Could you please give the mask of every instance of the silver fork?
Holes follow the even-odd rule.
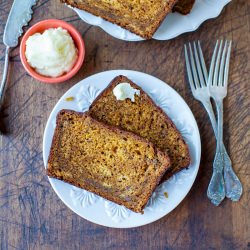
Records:
[[[198,43],[198,51],[195,41],[193,46],[195,57],[192,51],[191,45],[189,42],[189,47],[190,61],[189,59],[187,46],[185,44],[185,55],[188,77],[192,92],[194,97],[202,103],[206,110],[209,116],[216,138],[218,138],[217,131],[217,125],[210,99],[210,92],[208,84],[208,75],[203,55],[199,41]],[[219,163],[218,159],[213,165],[214,170],[213,172],[213,176],[209,185],[208,196],[215,205],[219,205],[222,200],[224,199],[225,195],[232,200],[235,201],[239,200],[242,193],[242,186],[239,180],[233,170],[232,167],[231,161],[222,141],[221,146],[224,158]],[[224,177],[226,185],[226,191],[224,185],[223,174],[222,176],[223,166],[224,168]],[[226,65],[230,65],[229,64],[229,56],[227,60],[228,62]]]

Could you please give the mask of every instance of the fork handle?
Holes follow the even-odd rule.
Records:
[[[224,177],[226,192],[226,197],[232,200],[233,201],[238,201],[240,198],[242,194],[243,190],[242,185],[239,179],[235,173],[232,167],[232,164],[229,156],[223,144],[223,148],[224,166]]]
[[[7,46],[6,48],[5,55],[5,60],[3,74],[1,83],[0,88],[0,111],[3,105],[4,97],[4,96],[7,84],[8,67],[9,65],[9,57],[10,47]]]
[[[207,194],[208,197],[214,205],[218,206],[222,201],[225,197],[225,185],[223,177],[223,154],[217,150],[213,164],[213,173],[208,187]]]
[[[223,143],[222,141],[223,133],[222,129],[223,125],[223,105],[222,100],[218,100],[220,101],[216,101],[216,105],[218,117],[217,132],[217,138],[216,153],[215,158],[213,164],[213,172],[212,177],[210,181],[207,193],[208,198],[209,198],[214,205],[218,206],[222,201],[225,197],[225,185],[223,175],[223,170],[224,160],[222,148]],[[210,104],[210,105],[212,110],[211,102]]]
[[[207,101],[202,102],[202,103],[208,114],[211,122],[212,126],[216,139],[217,139],[217,124],[215,116],[211,103],[210,99],[205,100]]]
[[[224,177],[226,197],[232,200],[233,201],[237,201],[240,199],[243,190],[242,185],[239,179],[234,171],[232,167],[232,163],[224,145],[222,141],[222,149],[223,157],[224,173]],[[207,112],[209,116],[216,138],[217,140],[217,124],[213,109],[210,100],[206,100],[206,101],[202,103]]]
[[[220,152],[222,152],[223,138],[223,100],[215,100],[217,112],[218,123],[217,124],[217,147]]]

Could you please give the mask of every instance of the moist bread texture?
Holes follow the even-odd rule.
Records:
[[[61,0],[61,2],[65,3],[72,6],[86,11],[94,15],[99,16],[104,19],[120,26],[146,39],[150,39],[166,16],[172,9],[177,0],[123,0],[125,1],[117,0],[95,0],[97,1],[89,0]]]
[[[143,213],[144,208],[163,175],[170,166],[170,161],[167,155],[155,148],[153,144],[142,138],[132,133],[108,126],[97,121],[84,113],[80,113],[68,110],[61,110],[57,117],[57,123],[50,152],[47,168],[47,174],[51,177],[59,179],[94,193],[118,204],[123,205],[134,212]]]
[[[173,12],[178,12],[184,15],[188,14],[192,10],[195,0],[179,0],[175,5],[173,8]]]
[[[132,132],[142,137],[147,139],[162,151],[167,153],[170,158],[171,164],[171,169],[166,172],[161,181],[165,181],[175,173],[190,165],[190,157],[188,148],[180,133],[177,129],[174,124],[161,108],[156,105],[153,101],[144,91],[125,76],[119,76],[114,78],[107,88],[97,97],[90,107],[88,113],[97,120],[110,125],[119,127],[124,130]],[[122,82],[127,82],[134,88],[140,90],[140,95],[135,95],[135,103],[128,99],[122,101],[117,100],[113,92],[114,87]]]

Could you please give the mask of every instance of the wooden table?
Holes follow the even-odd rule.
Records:
[[[43,84],[30,77],[24,69],[20,61],[19,48],[14,49],[11,54],[9,81],[3,113],[0,118],[8,129],[8,134],[0,137],[0,249],[44,249],[48,250],[63,249],[120,249],[166,249],[250,249],[250,213],[249,202],[250,198],[249,165],[250,161],[249,148],[249,106],[250,102],[249,87],[250,55],[249,51],[250,3],[245,0],[235,0],[226,7],[218,18],[204,22],[197,31],[183,35],[171,41],[124,42],[111,37],[99,28],[91,26],[81,21],[73,11],[56,1],[41,0],[34,9],[34,17],[30,24],[49,18],[63,19],[76,27],[83,36],[86,46],[86,57],[84,65],[78,74],[66,83],[55,85]],[[202,158],[198,176],[190,192],[181,204],[171,213],[155,223],[134,229],[112,229],[93,224],[77,216],[61,202],[51,187],[45,174],[42,156],[42,141],[45,124],[52,109],[63,93],[83,78],[101,71],[120,68],[142,71],[155,76],[167,82],[183,96],[196,117],[201,134],[202,146]],[[236,203],[226,200],[218,207],[213,206],[205,195],[212,172],[212,164],[215,151],[215,139],[206,113],[199,103],[193,99],[186,78],[183,51],[184,42],[200,39],[202,43],[207,62],[211,57],[214,44],[217,38],[233,39],[233,45],[228,96],[225,101],[224,138],[233,163],[234,168],[243,184],[244,192],[240,201]],[[12,2],[11,0],[0,1],[0,40],[2,41],[4,27]],[[4,45],[0,42],[0,75],[3,68]]]

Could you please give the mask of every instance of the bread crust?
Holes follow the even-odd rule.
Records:
[[[185,146],[186,151],[188,152],[187,159],[187,163],[180,168],[174,168],[176,169],[171,168],[166,172],[161,181],[161,183],[165,181],[171,177],[173,175],[183,169],[188,167],[190,165],[191,161],[189,150],[189,149],[186,143],[181,134],[172,121],[167,115],[152,99],[144,90],[129,79],[126,76],[120,75],[116,77],[110,82],[110,83],[97,97],[90,106],[88,113],[93,108],[100,98],[112,89],[118,84],[121,82],[128,82],[132,87],[140,90],[140,93],[143,93],[145,97],[151,104],[153,106],[162,114],[167,123],[171,124],[171,126],[175,129],[178,134],[179,137],[182,141]]]
[[[180,0],[174,5],[173,10],[173,12],[178,12],[184,15],[185,15],[189,14],[192,9],[195,2],[195,0]]]
[[[141,30],[139,31],[134,28],[127,23],[127,24],[117,20],[115,18],[114,19],[110,13],[100,13],[96,8],[92,8],[86,5],[77,3],[72,0],[60,0],[61,2],[69,5],[73,7],[81,9],[90,13],[96,16],[98,16],[104,19],[105,20],[118,25],[127,30],[128,30],[133,33],[140,36],[145,39],[151,39],[156,31],[159,27],[167,15],[169,13],[173,10],[172,9],[178,0],[169,0],[169,2],[168,6],[166,6],[158,17],[158,18],[155,22],[154,26],[147,32],[145,32]]]
[[[57,114],[56,126],[53,138],[46,171],[48,176],[54,178],[58,179],[89,191],[94,193],[106,199],[114,202],[120,205],[122,205],[135,212],[139,213],[143,213],[143,210],[156,187],[157,187],[162,177],[170,166],[170,160],[166,153],[162,152],[156,148],[153,144],[146,139],[142,138],[137,135],[130,132],[124,131],[116,127],[111,126],[97,121],[85,113],[78,112],[70,110],[62,110]],[[55,175],[53,172],[53,163],[56,159],[56,155],[54,153],[54,149],[59,148],[60,126],[62,117],[65,113],[70,114],[75,114],[82,117],[83,119],[87,117],[89,119],[94,123],[101,127],[106,129],[120,134],[123,136],[129,136],[134,138],[139,141],[146,143],[152,147],[156,153],[163,166],[160,172],[155,181],[151,183],[152,189],[148,191],[148,194],[143,201],[143,205],[139,208],[134,207],[133,205],[128,202],[126,203],[117,196],[117,198],[104,190],[98,189],[92,186],[87,182],[80,184],[76,180],[70,179],[66,177]]]

